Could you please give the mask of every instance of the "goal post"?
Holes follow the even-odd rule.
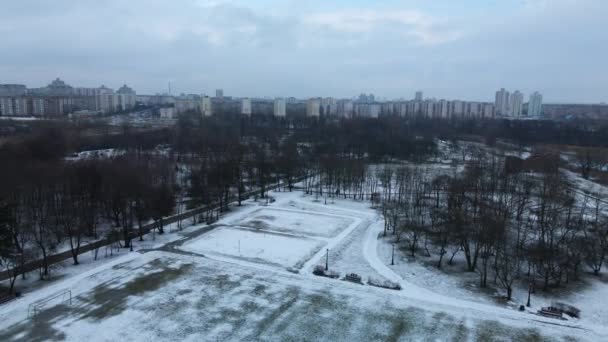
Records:
[[[56,293],[47,297],[32,303],[28,307],[28,318],[35,319],[41,311],[47,307],[59,304],[63,304],[68,306],[72,306],[72,293],[69,289],[67,290],[63,290]]]

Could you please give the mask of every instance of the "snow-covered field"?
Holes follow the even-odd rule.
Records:
[[[283,266],[295,269],[299,269],[308,258],[322,247],[324,243],[311,239],[280,234],[227,227],[220,227],[189,242],[179,248],[185,251],[201,254],[210,254],[271,264],[279,267]]]
[[[399,261],[399,268],[389,265],[386,247],[379,238],[384,223],[369,203],[335,199],[325,204],[300,193],[274,192],[276,202],[265,206],[249,200],[211,226],[201,225],[166,234],[140,244],[140,252],[122,252],[117,256],[94,262],[86,261],[83,267],[56,270],[56,281],[23,293],[23,297],[0,307],[0,341],[60,340],[81,341],[349,341],[548,341],[599,341],[608,340],[608,329],[598,321],[582,319],[578,321],[558,321],[518,311],[486,300],[473,301],[469,292],[450,291],[456,284],[438,284],[448,279],[436,276],[423,267],[408,269],[410,264]],[[350,283],[342,280],[313,276],[314,265],[324,265],[328,249],[329,269],[342,274],[356,272],[366,280],[369,276],[398,282],[403,290],[397,291]],[[29,305],[66,290],[72,291],[71,305],[62,296],[42,306],[36,317],[28,318]],[[603,291],[607,284],[597,283],[587,291]],[[421,275],[420,282],[409,276],[407,272]]]
[[[279,208],[262,208],[252,213],[244,219],[234,223],[237,225],[264,230],[283,232],[298,235],[316,236],[329,238],[334,237],[346,228],[353,221],[347,217],[342,217],[324,213],[315,213]]]

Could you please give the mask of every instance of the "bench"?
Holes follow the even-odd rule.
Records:
[[[557,308],[551,307],[544,307],[540,309],[542,310],[537,310],[538,314],[548,317],[562,319],[563,317],[562,311]]]
[[[358,274],[354,273],[350,273],[345,276],[345,280],[348,281],[356,283],[362,283],[361,278]]]

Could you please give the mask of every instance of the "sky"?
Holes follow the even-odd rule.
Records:
[[[126,82],[140,94],[166,93],[170,81],[173,93],[213,94],[216,88],[222,88],[227,96],[270,97],[305,97],[328,96],[349,98],[362,93],[372,93],[381,99],[412,98],[417,90],[424,91],[425,97],[493,101],[496,89],[520,90],[527,96],[538,89],[548,102],[608,102],[608,1],[602,0],[213,0],[4,0],[0,12],[0,83],[16,83],[34,87],[44,86],[58,76],[73,86],[95,87],[103,84],[116,89]]]

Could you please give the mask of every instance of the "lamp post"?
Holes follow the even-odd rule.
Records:
[[[528,294],[527,302],[526,306],[529,307],[531,306],[531,294],[532,288],[532,284],[530,281],[529,285]]]

